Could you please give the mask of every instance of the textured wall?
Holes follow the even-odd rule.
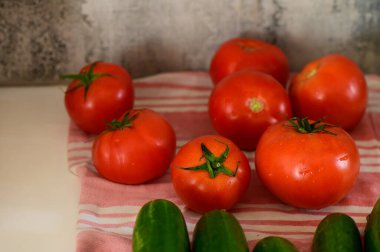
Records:
[[[27,80],[32,84],[49,84],[61,74],[69,72],[76,72],[80,66],[98,60],[105,60],[124,65],[136,77],[164,71],[189,70],[202,70],[207,69],[213,53],[223,41],[236,36],[256,37],[278,45],[284,50],[288,57],[293,71],[297,70],[310,60],[332,52],[344,53],[358,63],[366,73],[380,73],[380,0],[322,0],[316,1],[294,0],[201,0],[196,1],[176,0],[0,0],[0,84],[16,84],[20,81]]]

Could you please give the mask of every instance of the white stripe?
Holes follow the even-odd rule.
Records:
[[[360,146],[363,147],[380,147],[380,141],[376,139],[371,139],[369,140],[355,140],[355,142],[360,148]]]
[[[128,222],[134,222],[136,218],[136,215],[131,216],[115,217],[98,216],[88,213],[80,213],[79,216],[79,220],[85,220],[94,223],[102,225],[103,224],[120,224]]]
[[[361,155],[378,155],[380,158],[380,148],[370,149],[368,149],[358,148],[360,156]]]
[[[365,76],[368,87],[373,88],[380,88],[380,78],[377,76],[372,76],[370,75],[368,76],[369,75]]]
[[[380,112],[380,106],[378,107],[372,106],[374,107],[369,107],[367,108],[367,112],[371,112],[376,113]]]
[[[91,148],[93,143],[91,142],[93,141],[88,141],[84,142],[69,142],[68,145],[68,150],[70,150],[80,148],[86,147],[87,148]]]
[[[71,152],[70,152],[68,156],[69,160],[70,158],[81,157],[91,157],[92,155],[92,151],[90,150],[79,150]]]
[[[361,157],[360,159],[360,163],[364,165],[369,164],[376,164],[380,165],[380,157],[376,158],[373,158],[369,157],[365,158]]]
[[[94,227],[88,224],[82,223],[78,223],[77,227],[79,231],[80,230],[99,230],[104,231],[110,233],[114,233],[130,237],[131,236],[133,232],[133,228],[125,226],[121,227]]]
[[[140,100],[136,100],[135,105],[137,106],[156,105],[177,105],[179,106],[185,104],[199,104],[204,105],[208,104],[208,99],[206,98],[198,98],[186,99],[176,98],[174,99],[152,99]]]
[[[360,170],[361,173],[369,172],[371,173],[376,172],[380,173],[380,166],[371,166],[361,165]]]

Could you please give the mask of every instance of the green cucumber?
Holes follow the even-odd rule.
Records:
[[[284,238],[276,236],[269,236],[260,240],[255,246],[252,252],[298,252],[298,251],[294,245],[288,240]]]
[[[312,252],[358,252],[362,251],[362,247],[360,233],[356,224],[354,220],[349,216],[345,214],[341,213],[333,213],[328,215],[320,222],[314,235],[312,247]]]
[[[132,244],[134,252],[150,252],[154,251],[159,252],[190,252],[190,243],[186,223],[180,210],[173,202],[163,199],[156,199],[145,204],[140,210],[137,216],[133,232]]]
[[[373,208],[371,212],[367,217],[367,222],[364,233],[364,242],[365,252],[379,252],[380,250],[380,198],[379,198]]]
[[[196,224],[193,236],[193,252],[248,252],[249,250],[247,241],[245,235],[241,226],[237,219],[231,214],[223,210],[212,210],[202,215]]]

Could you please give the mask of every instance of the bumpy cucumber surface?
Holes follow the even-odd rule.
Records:
[[[245,252],[249,251],[247,241],[245,235],[241,226],[237,219],[231,214],[222,210],[214,210],[204,214],[199,220],[196,225],[193,236],[193,252]]]
[[[312,250],[314,252],[358,252],[362,251],[362,247],[360,233],[356,224],[353,219],[349,216],[345,214],[341,213],[333,213],[325,217],[319,224],[315,232],[313,241]]]
[[[298,251],[294,245],[288,240],[284,238],[276,236],[269,236],[260,240],[255,246],[253,250],[253,252],[298,252]]]
[[[380,250],[380,199],[378,199],[371,212],[368,216],[367,218],[367,222],[364,233],[364,242],[365,252],[379,252]]]
[[[136,219],[133,235],[133,252],[190,252],[190,243],[186,223],[180,209],[173,203],[164,199],[158,199],[146,203],[140,210]]]

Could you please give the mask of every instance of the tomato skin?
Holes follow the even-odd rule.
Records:
[[[289,122],[285,121],[269,127],[260,140],[256,152],[255,159],[256,171],[260,179],[267,189],[284,202],[288,204],[299,208],[314,209],[320,209],[336,203],[346,196],[354,184],[359,173],[360,161],[358,150],[353,139],[346,131],[339,127],[330,127],[327,129],[337,135],[325,133],[313,133],[303,134],[298,132],[291,126]]]
[[[248,160],[242,151],[234,144],[229,140],[221,136],[215,135],[206,135],[195,138],[181,147],[171,164],[171,173],[173,186],[179,198],[183,201],[186,206],[194,211],[201,213],[217,209],[231,209],[241,198],[248,188],[250,182],[251,172]],[[204,157],[202,159],[201,143],[203,143],[209,148],[211,152],[218,156],[225,150],[227,144],[230,149],[229,154],[223,165],[233,172],[237,171],[234,177],[219,173],[215,178],[210,178],[209,173],[203,170],[194,171],[181,169],[187,167],[193,167],[205,163]],[[237,164],[239,168],[236,170]]]
[[[266,74],[248,68],[236,72],[223,79],[213,90],[209,99],[209,115],[213,126],[219,134],[233,141],[241,149],[250,151],[254,150],[261,136],[268,126],[291,117],[291,103],[285,88],[272,77]]]
[[[136,119],[132,122],[132,126],[113,131],[108,131],[99,135],[94,141],[92,151],[92,159],[95,167],[101,176],[111,181],[124,184],[140,184],[161,176],[166,172],[174,156],[176,147],[176,138],[175,133],[171,125],[158,113],[148,109],[130,110],[131,114],[138,113]]]
[[[89,87],[85,99],[85,90],[84,86],[77,88],[73,88],[81,81],[77,80],[73,80],[69,86],[65,94],[65,107],[70,117],[77,126],[87,133],[93,133],[97,134],[106,129],[106,123],[111,121],[112,119],[117,118],[126,111],[132,108],[134,103],[134,91],[132,79],[128,72],[120,66],[111,63],[103,62],[96,62],[93,70],[94,74],[104,73],[106,75],[96,78]],[[91,64],[82,68],[79,72],[89,71]]]
[[[289,75],[289,64],[286,56],[279,47],[257,39],[247,38],[234,38],[224,42],[216,51],[211,61],[209,71],[212,80],[215,86],[225,77],[234,72],[249,67],[268,74],[272,76],[280,82],[284,86],[286,86]]]
[[[358,66],[351,60],[343,55],[335,54],[331,54],[308,63],[292,80],[289,87],[289,93],[294,111],[295,115],[302,117],[308,117],[315,120],[326,117],[325,121],[341,127],[346,130],[350,130],[356,127],[365,113],[368,93],[366,81],[364,75]]]

